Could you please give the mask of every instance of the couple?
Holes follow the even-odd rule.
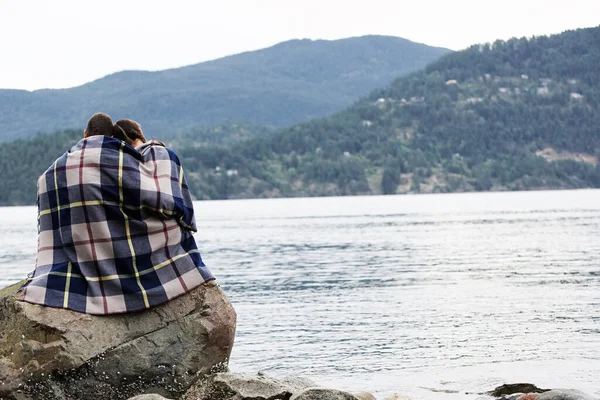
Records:
[[[214,278],[203,263],[192,234],[196,229],[192,202],[181,164],[176,154],[158,141],[146,141],[139,124],[131,120],[120,120],[114,125],[109,115],[98,113],[90,118],[82,140],[52,164],[38,180],[38,250],[35,269],[22,288],[22,301],[91,314],[110,314],[140,311],[166,302]]]

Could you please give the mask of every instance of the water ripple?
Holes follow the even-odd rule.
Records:
[[[570,386],[598,394],[597,378],[600,370],[600,191],[441,195],[267,200],[196,203],[200,229],[197,239],[204,258],[238,311],[238,331],[231,364],[232,370],[251,371],[264,370],[275,375],[304,374],[322,383],[357,391],[368,390],[383,396],[397,391],[418,399],[464,399],[506,381],[532,381],[541,386]],[[36,225],[35,208],[0,208],[0,230],[3,240],[0,250],[0,287],[19,280],[31,269],[35,259]]]

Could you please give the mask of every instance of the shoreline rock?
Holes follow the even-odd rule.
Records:
[[[580,391],[572,389],[541,389],[532,384],[522,383],[518,383],[516,384],[508,384],[502,385],[487,393],[487,394],[496,398],[499,400],[599,400],[596,398],[588,395]]]
[[[350,393],[332,389],[314,388],[308,388],[301,392],[292,396],[289,400],[359,400],[357,397]]]
[[[356,396],[350,393],[334,389],[321,388],[315,383],[308,379],[300,377],[292,377],[276,379],[261,373],[255,375],[239,373],[218,373],[200,380],[194,384],[180,400],[361,400]]]
[[[180,400],[262,400],[289,399],[293,394],[310,387],[317,387],[315,383],[305,378],[293,377],[281,379],[276,379],[261,373],[255,375],[240,373],[224,373],[218,373],[197,381]]]
[[[535,400],[597,400],[597,398],[588,395],[578,390],[570,389],[554,389],[547,392],[540,394]]]
[[[517,383],[513,384],[504,384],[487,393],[491,396],[498,397],[520,393],[520,394],[529,393],[542,393],[550,390],[548,389],[542,389],[532,384],[526,383]]]
[[[123,400],[138,394],[153,392],[170,397],[180,396],[198,379],[217,370],[225,370],[233,346],[236,324],[236,313],[217,283],[209,282],[163,305],[138,313],[103,316],[93,316],[62,309],[55,309],[18,301],[17,284],[1,291],[0,306],[0,398],[7,400],[53,400],[65,398],[107,400]]]

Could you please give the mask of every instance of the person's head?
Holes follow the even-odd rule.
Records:
[[[95,113],[89,120],[85,131],[84,132],[84,137],[88,137],[100,135],[107,136],[111,136],[113,129],[113,124],[112,120],[110,116],[104,113]]]
[[[117,121],[112,130],[112,136],[121,140],[122,140],[131,145],[137,146],[137,144],[145,143],[146,141],[140,124],[135,121],[127,119],[124,119]]]

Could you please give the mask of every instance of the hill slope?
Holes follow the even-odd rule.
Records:
[[[600,69],[600,28],[589,28],[547,37],[498,41],[492,45],[474,46],[464,51],[445,56],[422,71],[398,80],[337,115],[305,123],[236,145],[228,151],[181,149],[181,155],[196,172],[198,197],[231,197],[325,195],[355,194],[600,187]],[[224,170],[235,172],[223,175]]]
[[[214,124],[231,121],[284,126],[341,110],[363,95],[390,82],[395,78],[417,70],[449,51],[420,44],[396,37],[367,36],[333,41],[292,40],[266,49],[245,53],[181,68],[155,72],[133,71],[120,72],[82,86],[70,89],[33,91],[0,90],[0,141],[31,136],[38,132],[50,132],[70,127],[82,127],[93,112],[104,111],[117,118],[130,118],[142,121],[146,132],[159,136],[169,135],[183,129],[202,124]]]
[[[492,45],[474,46],[464,51],[445,56],[422,71],[397,80],[387,87],[376,91],[343,112],[273,132],[256,132],[256,127],[226,137],[254,137],[243,141],[227,140],[219,147],[198,141],[175,139],[171,143],[182,159],[194,195],[201,199],[262,197],[470,191],[600,187],[600,59],[600,27],[566,32],[560,35],[496,42]],[[0,202],[30,201],[34,194],[35,178],[14,178],[11,184],[3,178],[0,182]],[[35,159],[41,150],[24,154],[23,148],[42,148],[41,137],[34,140],[0,145],[0,159],[11,165]],[[22,191],[20,195],[6,198],[17,189]]]

